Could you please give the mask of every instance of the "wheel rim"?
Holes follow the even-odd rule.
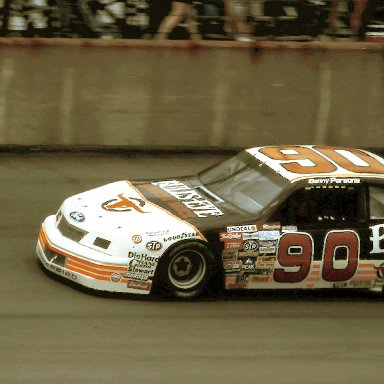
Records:
[[[200,252],[193,250],[185,250],[178,253],[174,256],[169,264],[168,271],[168,276],[170,281],[175,287],[183,289],[189,289],[194,287],[200,283],[203,279],[206,273],[206,262],[204,256]]]

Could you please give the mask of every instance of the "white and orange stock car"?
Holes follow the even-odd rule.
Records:
[[[251,148],[194,176],[173,179],[148,181],[118,181],[71,197],[65,200],[57,214],[47,217],[43,223],[37,245],[37,254],[43,266],[48,270],[81,285],[97,290],[145,294],[157,289],[177,297],[191,298],[199,295],[213,283],[228,289],[271,289],[362,288],[382,292],[384,281],[384,158],[365,150],[325,146],[288,145]]]

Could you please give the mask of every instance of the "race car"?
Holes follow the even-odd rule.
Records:
[[[37,256],[46,269],[76,283],[95,290],[126,293],[145,294],[156,291],[178,298],[195,298],[213,286],[228,289],[270,289],[363,288],[382,293],[384,282],[384,159],[377,154],[361,149],[313,145],[288,145],[250,148],[193,176],[145,181],[118,181],[72,196],[65,200],[57,213],[46,218],[42,225],[37,244]]]

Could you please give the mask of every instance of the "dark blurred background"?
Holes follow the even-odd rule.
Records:
[[[209,40],[267,39],[298,40],[325,39],[382,39],[384,34],[384,5],[382,0],[203,0],[191,2],[191,9],[187,13],[197,24],[196,34],[202,39]],[[161,22],[170,12],[174,2],[166,0],[3,0],[0,3],[0,30],[2,36],[18,36],[107,38],[146,39],[153,38]],[[169,39],[189,39],[191,31],[184,17],[169,34]]]

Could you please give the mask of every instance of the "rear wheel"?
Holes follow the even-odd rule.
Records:
[[[161,261],[159,267],[159,272],[157,276],[158,282],[161,289],[161,293],[165,293],[172,296],[180,298],[194,298],[202,294],[208,286],[212,276],[214,264],[214,257],[205,245],[197,242],[190,242],[181,244],[172,249]]]

